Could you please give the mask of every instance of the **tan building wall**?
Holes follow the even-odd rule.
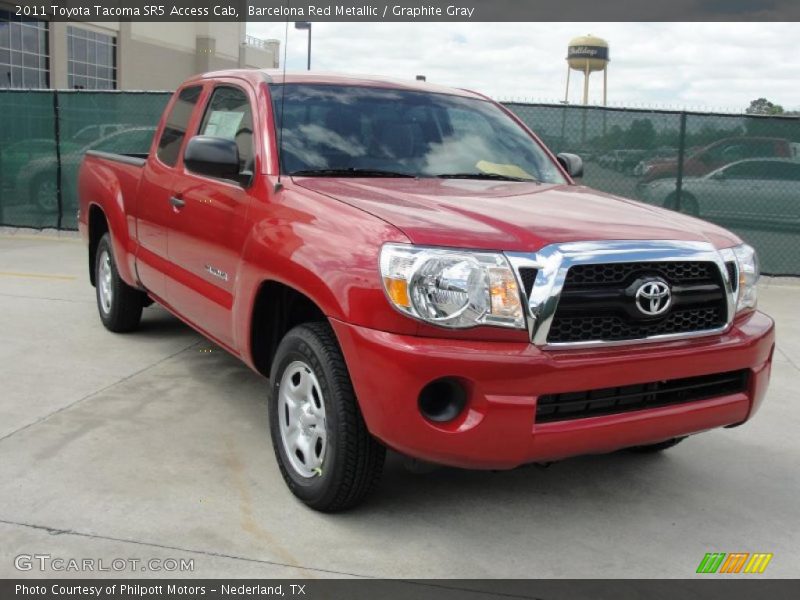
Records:
[[[232,68],[277,68],[279,59],[279,42],[275,40],[256,40],[246,38],[245,23],[146,23],[117,22],[113,23],[84,23],[76,26],[116,37],[117,90],[172,90],[190,75],[213,70]],[[67,23],[55,22],[49,24],[50,87],[63,89],[68,87],[68,74]]]

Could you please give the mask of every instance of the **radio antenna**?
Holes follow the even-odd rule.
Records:
[[[275,193],[279,191],[283,188],[281,180],[283,164],[282,159],[283,143],[284,109],[285,104],[286,84],[287,54],[288,48],[289,12],[290,0],[286,0],[287,18],[285,25],[284,47],[283,58],[283,79],[281,89],[281,106],[279,126],[278,145],[278,175],[277,182],[274,188]]]

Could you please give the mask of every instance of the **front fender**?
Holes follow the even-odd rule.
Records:
[[[406,236],[395,227],[358,209],[333,199],[300,189],[284,189],[270,202],[258,203],[250,213],[249,235],[245,243],[236,283],[233,318],[237,347],[244,349],[244,356],[250,356],[250,331],[256,296],[262,283],[266,281],[276,281],[294,289],[310,299],[330,318],[374,328],[411,334],[417,330],[417,324],[393,309],[386,300],[379,274],[378,261],[381,246],[386,242],[408,243]]]

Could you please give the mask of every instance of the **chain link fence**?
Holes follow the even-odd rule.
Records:
[[[800,238],[800,119],[791,117],[762,117],[722,114],[541,104],[509,103],[505,104],[542,137],[553,152],[572,152],[581,155],[585,163],[584,184],[602,191],[695,215],[731,229],[758,249],[764,273],[800,275],[800,254],[794,245]],[[88,149],[116,152],[147,152],[155,126],[169,98],[168,92],[4,91],[0,91],[0,224],[39,228],[76,229],[76,177],[82,155]]]
[[[506,103],[508,107],[539,135],[554,152],[572,152],[582,156],[585,165],[584,184],[602,191],[700,217],[730,229],[758,249],[763,271],[771,274],[800,275],[800,253],[795,245],[800,239],[800,117],[768,117],[688,112],[555,105]]]
[[[0,94],[0,224],[20,227],[76,229],[77,198],[76,194],[78,170],[83,154],[90,149],[112,152],[147,152],[157,123],[170,96],[169,92],[111,92],[42,90],[38,91],[2,90]]]

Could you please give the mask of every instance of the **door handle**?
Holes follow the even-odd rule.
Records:
[[[177,209],[183,208],[185,205],[185,201],[177,197],[173,196],[171,197],[170,197],[169,201],[172,206]]]

